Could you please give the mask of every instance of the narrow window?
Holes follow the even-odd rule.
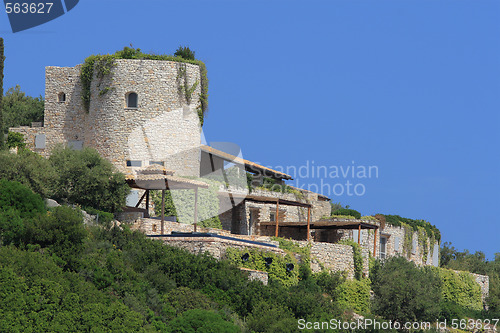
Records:
[[[135,92],[131,92],[126,95],[126,102],[127,108],[137,108],[138,106],[138,96]]]
[[[164,166],[164,162],[162,161],[150,161],[149,164],[152,165],[156,164],[159,165]]]
[[[126,163],[127,167],[141,167],[142,165],[142,161],[132,160],[127,160]]]
[[[66,100],[66,96],[64,92],[60,92],[58,95],[58,102],[65,102]]]
[[[380,237],[380,249],[379,256],[380,254],[380,259],[382,259],[382,260],[386,258],[386,250],[387,238],[385,237]]]
[[[153,232],[157,232],[157,225],[155,224],[152,225],[152,230]]]
[[[271,212],[270,215],[270,222],[275,222],[276,220],[276,212]]]

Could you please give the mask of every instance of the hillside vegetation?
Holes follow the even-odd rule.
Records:
[[[245,273],[235,266],[241,264],[241,255],[233,250],[231,260],[218,261],[207,255],[193,255],[183,250],[166,246],[139,233],[130,231],[127,226],[84,224],[79,201],[85,199],[84,204],[98,208],[108,201],[106,194],[100,199],[91,192],[107,189],[121,201],[126,194],[118,187],[108,187],[110,181],[124,176],[108,168],[95,151],[73,152],[61,148],[52,159],[46,160],[32,153],[11,154],[2,152],[0,158],[16,164],[16,168],[0,163],[0,332],[283,332],[298,332],[298,319],[308,322],[328,322],[332,319],[349,320],[354,312],[376,320],[423,321],[458,318],[496,318],[498,311],[498,279],[500,256],[492,263],[483,259],[469,260],[471,255],[460,256],[455,249],[444,250],[446,267],[485,272],[497,278],[491,282],[493,295],[488,301],[490,312],[482,311],[476,286],[464,294],[457,290],[468,284],[452,273],[443,280],[444,270],[433,268],[420,268],[400,257],[389,259],[383,263],[371,259],[370,279],[362,278],[347,281],[341,273],[322,272],[313,275],[307,264],[308,251],[289,241],[280,240],[280,244],[289,254],[298,253],[305,258],[295,271],[274,271],[267,286],[257,281],[249,281]],[[59,194],[68,205],[47,209],[42,198],[44,194],[55,195]],[[82,174],[92,177],[92,182],[79,181],[80,172],[70,177],[71,172],[54,172],[55,166],[66,165],[62,170],[74,170],[74,164],[80,164]],[[65,184],[64,192],[59,192],[50,184]],[[344,330],[323,330],[319,328],[305,331],[316,332],[332,332]],[[88,170],[103,170],[102,174],[92,175]],[[71,193],[84,193],[84,188],[88,193],[75,197]],[[260,260],[256,267],[267,269]],[[65,177],[75,180],[61,183]],[[42,167],[34,172],[34,164]],[[262,254],[255,253],[254,258],[261,258]]]

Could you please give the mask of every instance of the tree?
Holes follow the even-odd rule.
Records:
[[[79,260],[80,254],[84,247],[83,241],[87,235],[83,222],[83,217],[81,211],[67,206],[60,206],[54,208],[49,214],[41,215],[26,221],[26,231],[23,237],[24,244],[37,244],[44,248],[48,248],[52,252],[64,260],[66,267],[74,269]]]
[[[95,149],[85,148],[80,151],[70,149],[59,146],[54,149],[49,159],[51,164],[59,174],[53,194],[54,199],[96,208],[108,212],[116,212],[125,206],[125,200],[130,190],[122,173],[116,171],[112,164],[108,161],[102,158]]]
[[[3,92],[4,64],[5,57],[4,56],[4,42],[3,38],[0,38],[0,149],[2,149],[4,145],[4,134],[3,127],[4,129],[3,120],[2,104]]]
[[[195,51],[190,50],[190,48],[186,46],[179,46],[174,55],[182,58],[188,60],[195,60]]]
[[[0,151],[0,179],[4,179],[19,182],[28,187],[34,192],[46,198],[51,197],[57,176],[56,172],[48,160],[39,155],[28,150],[18,151],[18,154],[14,154],[7,151]]]
[[[6,133],[9,127],[28,126],[33,122],[42,122],[44,114],[44,100],[42,96],[36,97],[27,96],[21,89],[18,84],[14,87],[9,89],[3,98],[2,104],[3,116],[3,122],[2,133]]]
[[[203,333],[236,333],[240,331],[236,325],[226,321],[218,314],[211,311],[199,309],[195,309],[193,310],[189,310],[185,312],[180,316],[170,322],[167,327],[167,332],[192,333],[198,332]]]
[[[0,183],[0,211],[6,212],[12,209],[17,210],[22,218],[30,218],[45,212],[45,206],[41,197],[33,192],[27,187],[17,182],[9,181],[1,178]]]
[[[373,290],[375,294],[373,311],[384,318],[401,322],[422,321],[434,321],[440,316],[440,303],[442,299],[441,292],[441,280],[438,274],[429,267],[418,268],[413,262],[408,261],[402,257],[393,257],[383,263],[378,272],[377,277],[373,283]]]

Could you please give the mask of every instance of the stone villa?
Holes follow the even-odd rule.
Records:
[[[252,173],[254,185],[262,184],[264,177],[272,178],[276,184],[284,184],[291,176],[241,158],[240,150],[226,151],[202,144],[202,133],[197,110],[199,103],[201,73],[198,65],[158,60],[116,60],[110,74],[98,79],[95,74],[90,87],[91,97],[88,111],[82,102],[81,65],[73,67],[46,67],[45,107],[44,122],[30,127],[11,128],[11,131],[22,133],[29,148],[45,157],[58,143],[75,148],[93,147],[137,186],[128,198],[129,212],[138,228],[151,235],[161,235],[157,219],[149,217],[150,203],[139,205],[139,198],[145,196],[144,187],[139,186],[140,175],[146,168],[162,170],[161,180],[177,184],[182,188],[191,188],[177,176],[201,177],[224,169],[227,164],[239,166],[246,178],[246,172]],[[367,275],[369,255],[382,258],[403,254],[404,228],[381,225],[377,220],[335,220],[323,218],[331,215],[330,199],[318,193],[297,189],[291,193],[265,191],[257,188],[250,193],[246,188],[228,186],[219,191],[220,208],[219,215],[224,230],[203,230],[236,237],[241,240],[257,240],[273,244],[269,236],[280,236],[294,239],[302,243],[312,241],[311,253],[321,265],[329,269],[353,271],[353,252],[350,246],[337,243],[343,239],[352,239],[361,245]],[[216,242],[212,239],[185,237],[163,240],[196,252],[208,251],[218,258],[222,256],[226,246],[261,246],[227,240]],[[421,265],[438,265],[439,243],[427,241],[424,249],[418,240],[419,235],[415,233],[408,258]],[[172,231],[193,231],[193,225],[167,221],[163,234],[168,234]],[[180,87],[179,75],[180,65],[185,74],[185,83],[193,88],[188,99]],[[192,189],[201,186],[191,181]]]

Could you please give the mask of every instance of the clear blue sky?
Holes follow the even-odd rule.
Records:
[[[4,89],[17,84],[30,95],[44,95],[44,66],[75,66],[92,53],[110,53],[129,45],[158,53],[173,53],[180,44],[190,46],[207,65],[210,84],[210,109],[204,129],[208,141],[227,141],[239,144],[245,158],[273,167],[310,165],[331,167],[376,166],[379,177],[324,177],[323,182],[335,186],[336,194],[345,189],[342,196],[331,195],[333,201],[349,205],[365,214],[385,213],[428,220],[441,230],[444,241],[450,241],[459,249],[485,252],[489,259],[499,251],[500,163],[500,1],[425,0],[363,1],[128,1],[85,0],[60,18],[24,32],[11,33],[6,14],[0,12],[0,34],[5,40],[6,63]],[[298,184],[321,184],[321,178],[306,177],[303,171]],[[347,195],[346,181],[358,185],[358,195]]]

